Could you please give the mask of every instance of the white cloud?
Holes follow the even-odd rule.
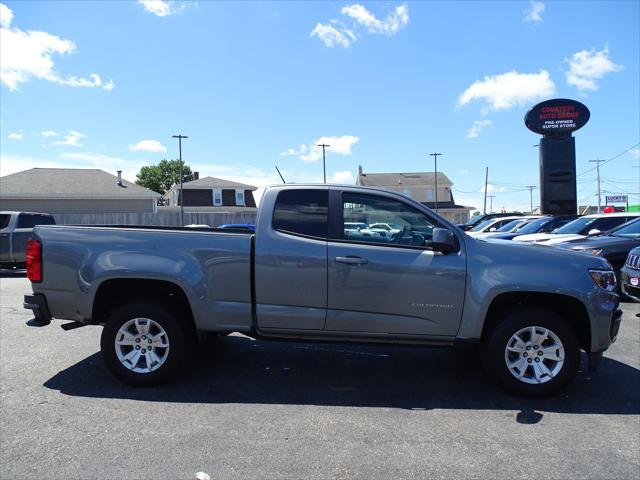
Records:
[[[52,145],[59,146],[69,146],[80,147],[83,145],[79,143],[79,139],[86,138],[86,135],[85,135],[73,130],[69,130],[67,134],[63,138],[63,140],[56,141],[52,143]]]
[[[486,102],[486,111],[508,109],[518,106],[526,105],[536,100],[551,96],[555,93],[555,85],[546,69],[539,72],[530,74],[513,71],[493,76],[485,76],[483,80],[476,80],[458,99],[458,105],[463,106],[474,100],[480,100]]]
[[[507,191],[506,187],[503,187],[497,188],[493,185],[488,183],[487,188],[487,193],[503,193]],[[485,192],[485,188],[483,184],[480,190],[481,194]]]
[[[353,19],[359,24],[365,27],[368,32],[376,34],[394,35],[403,27],[407,25],[409,21],[409,13],[407,4],[399,5],[383,20],[377,19],[374,14],[370,12],[363,6],[359,4],[353,4],[342,8],[341,13]]]
[[[354,177],[351,171],[338,171],[333,173],[329,180],[329,183],[350,184],[354,183]]]
[[[134,145],[130,145],[129,148],[130,151],[142,151],[154,153],[163,153],[167,151],[166,147],[162,145],[159,141],[155,140],[142,140]]]
[[[492,125],[492,120],[476,120],[468,131],[466,135],[467,138],[477,138],[485,126],[486,127]]]
[[[299,155],[302,160],[306,162],[315,162],[322,158],[322,147],[317,146],[320,144],[330,145],[326,148],[326,152],[341,155],[350,155],[353,145],[359,142],[359,138],[351,135],[344,135],[342,136],[324,136],[319,138],[307,145],[302,145],[297,149],[288,149],[282,154],[291,155]]]
[[[338,28],[332,26],[334,25],[317,23],[316,27],[311,31],[310,37],[317,36],[324,43],[326,47],[332,48],[338,45],[347,48],[358,39],[351,30],[344,28],[335,23]]]
[[[168,0],[138,0],[138,3],[142,5],[147,11],[156,15],[156,16],[163,17],[179,13],[183,11],[185,7],[184,3]]]
[[[540,1],[531,0],[529,8],[524,10],[525,15],[522,21],[538,23],[543,21],[542,14],[545,9],[545,4]]]
[[[13,132],[8,135],[8,138],[14,140],[23,140],[24,136],[22,131],[17,131],[19,132]]]
[[[13,12],[5,5],[0,3],[0,27],[5,28],[10,28],[11,23],[13,18]]]
[[[52,130],[48,130],[40,132],[40,136],[44,138],[48,138],[58,136],[58,133]]]
[[[614,63],[609,57],[609,50],[607,45],[600,51],[590,50],[583,50],[573,54],[571,58],[564,59],[569,65],[569,70],[565,72],[566,78],[568,84],[576,87],[582,91],[589,90],[594,91],[598,89],[598,85],[597,80],[601,79],[606,74],[622,70],[623,67]]]
[[[307,153],[308,149],[307,145],[303,144],[301,144],[297,149],[295,148],[289,148],[279,154],[282,156],[295,156],[302,155],[306,153]]]
[[[74,53],[76,48],[73,42],[42,31],[23,31],[16,27],[11,28],[13,13],[6,5],[0,4],[0,57],[2,61],[0,65],[0,82],[11,90],[16,90],[20,84],[25,82],[32,78],[40,79],[67,86],[99,88],[110,90],[114,87],[113,81],[104,82],[98,74],[91,73],[88,78],[73,76],[63,77],[56,71],[52,55],[56,54],[61,55]]]
[[[631,150],[630,151],[630,152],[633,158],[638,159],[640,159],[640,148],[635,148]]]

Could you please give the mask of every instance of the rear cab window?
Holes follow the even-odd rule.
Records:
[[[280,232],[307,237],[322,239],[327,239],[328,233],[328,190],[299,189],[301,190],[284,190],[279,192],[275,205],[273,219],[273,228]]]

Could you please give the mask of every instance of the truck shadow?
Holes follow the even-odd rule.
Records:
[[[137,388],[126,386],[114,379],[104,366],[99,352],[60,372],[47,381],[44,386],[72,396],[166,402],[210,403],[281,404],[413,409],[479,409],[520,411],[511,413],[519,423],[537,423],[543,416],[543,412],[633,415],[640,414],[640,370],[615,360],[604,357],[597,373],[587,373],[585,355],[578,376],[568,389],[553,398],[527,399],[510,396],[497,387],[483,374],[476,349],[424,348],[393,346],[347,345],[275,342],[266,342],[239,336],[228,336],[219,338],[199,349],[190,367],[173,383],[161,387]]]

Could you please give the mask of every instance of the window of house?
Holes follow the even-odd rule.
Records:
[[[245,204],[244,191],[242,190],[236,190],[236,205],[239,206],[244,206]]]
[[[222,193],[221,189],[213,189],[212,193],[213,195],[213,205],[216,206],[222,206]]]
[[[278,195],[274,211],[273,224],[274,229],[282,232],[326,239],[328,231],[328,190],[283,190]]]
[[[435,201],[434,189],[432,187],[428,187],[426,190],[426,195],[427,201]]]

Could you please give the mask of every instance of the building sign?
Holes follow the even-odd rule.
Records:
[[[626,203],[628,199],[627,195],[607,195],[606,198],[606,203]]]
[[[567,99],[553,99],[538,104],[531,108],[525,116],[525,125],[531,130],[539,134],[555,136],[556,135],[568,135],[572,132],[584,126],[588,121],[590,117],[590,112],[586,106],[578,101]]]

